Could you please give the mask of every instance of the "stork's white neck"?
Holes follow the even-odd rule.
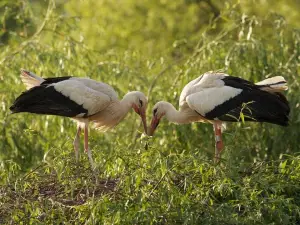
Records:
[[[104,110],[90,117],[89,119],[95,123],[95,126],[104,131],[111,128],[115,127],[121,121],[124,119],[132,107],[133,99],[130,95],[126,94],[124,97],[121,101],[114,101]]]
[[[192,119],[199,116],[194,112],[190,110],[182,110],[178,111],[171,103],[165,102],[164,105],[165,116],[167,120],[173,123],[182,124],[189,123],[193,121],[195,119]]]
[[[126,94],[120,102],[121,106],[122,106],[122,110],[125,115],[129,112],[132,107],[134,102],[135,102],[135,98],[136,98],[134,94],[133,93],[135,92],[130,92]]]

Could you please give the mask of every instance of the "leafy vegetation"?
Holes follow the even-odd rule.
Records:
[[[56,223],[85,224],[300,224],[300,219],[300,136],[299,127],[300,55],[299,4],[295,1],[255,1],[247,2],[200,0],[90,1],[20,1],[1,0],[0,5],[0,96],[1,100],[0,171],[0,224],[51,224]],[[152,106],[159,100],[167,100],[176,105],[182,88],[188,81],[209,70],[218,70],[256,82],[270,76],[281,75],[287,79],[290,89],[285,93],[291,105],[290,125],[285,128],[270,124],[248,123],[228,124],[225,134],[225,147],[220,165],[213,164],[214,142],[212,127],[208,124],[193,124],[179,126],[162,121],[154,138],[148,138],[141,135],[142,128],[138,118],[133,112],[112,131],[104,134],[91,130],[90,144],[97,167],[96,171],[91,171],[86,154],[81,153],[80,162],[76,165],[72,144],[76,129],[74,123],[67,118],[26,114],[10,115],[9,108],[15,98],[25,89],[19,78],[19,68],[25,68],[45,77],[73,75],[88,77],[108,83],[116,89],[121,97],[130,90],[141,90],[149,96],[148,120],[150,119]]]

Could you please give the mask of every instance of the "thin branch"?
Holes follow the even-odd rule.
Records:
[[[177,60],[173,63],[169,65],[162,70],[156,75],[152,81],[148,90],[147,96],[148,100],[150,96],[152,91],[154,88],[157,82],[157,81],[161,76],[175,65],[181,61],[182,61],[187,57],[183,57]]]
[[[29,43],[34,42],[34,39],[41,33],[45,26],[55,6],[55,4],[54,0],[49,0],[49,2],[47,10],[46,15],[41,25],[33,35],[27,40],[23,42],[19,45],[17,49],[10,54],[6,56],[0,61],[0,65],[1,65],[9,59],[16,55],[17,54],[25,48]]]

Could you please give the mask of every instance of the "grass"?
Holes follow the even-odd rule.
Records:
[[[252,163],[242,163],[238,165],[227,162],[217,166],[210,162],[205,162],[197,155],[183,153],[179,154],[170,153],[166,155],[156,151],[142,150],[139,154],[139,161],[123,159],[133,159],[135,155],[112,158],[103,163],[98,172],[93,172],[89,168],[75,164],[70,160],[58,157],[53,160],[53,164],[43,163],[17,180],[10,179],[7,185],[1,187],[1,214],[2,221],[21,221],[25,224],[46,223],[62,223],[66,221],[70,223],[113,224],[117,223],[128,224],[132,223],[193,224],[269,224],[275,221],[284,224],[299,224],[300,214],[298,203],[300,199],[299,191],[299,156],[286,156],[281,160]]]
[[[265,13],[233,1],[223,3],[215,1],[212,9],[202,1],[146,1],[142,4],[132,0],[124,0],[118,8],[111,1],[95,2],[60,1],[38,2],[17,1],[13,3],[3,0],[3,5],[8,7],[6,14],[1,14],[0,89],[1,108],[0,115],[1,128],[0,143],[0,224],[7,224],[244,224],[300,224],[300,172],[299,140],[300,42],[300,34],[292,13],[287,19],[276,13]],[[154,137],[150,138],[141,135],[142,127],[137,115],[131,113],[112,131],[104,134],[91,130],[90,146],[96,163],[96,171],[92,171],[86,155],[81,153],[80,162],[76,164],[72,144],[76,129],[75,124],[67,118],[26,114],[10,115],[9,107],[17,96],[25,89],[19,78],[19,68],[25,68],[45,77],[73,75],[82,77],[86,76],[108,83],[116,89],[120,97],[132,90],[142,91],[149,96],[148,122],[152,114],[151,109],[157,101],[164,100],[169,101],[176,106],[182,89],[190,80],[209,70],[218,70],[256,82],[270,76],[281,75],[288,80],[289,90],[285,93],[291,105],[290,124],[285,128],[274,125],[247,122],[228,124],[224,135],[225,147],[220,164],[213,164],[214,140],[211,125],[197,123],[179,126],[162,121]],[[284,8],[278,6],[286,2],[275,1],[273,9]],[[5,10],[0,3],[0,11]]]

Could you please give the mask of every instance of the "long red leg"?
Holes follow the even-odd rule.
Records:
[[[84,129],[84,145],[85,151],[88,155],[89,160],[92,167],[93,169],[94,167],[94,163],[92,157],[91,152],[88,146],[88,123],[86,123]]]
[[[78,124],[76,135],[74,140],[73,143],[74,148],[75,152],[76,161],[77,163],[79,158],[79,154],[80,138],[81,128]]]
[[[224,147],[222,139],[222,132],[221,128],[222,126],[222,122],[217,121],[219,122],[214,122],[214,126],[215,140],[215,162],[219,162],[220,158],[220,155]]]

